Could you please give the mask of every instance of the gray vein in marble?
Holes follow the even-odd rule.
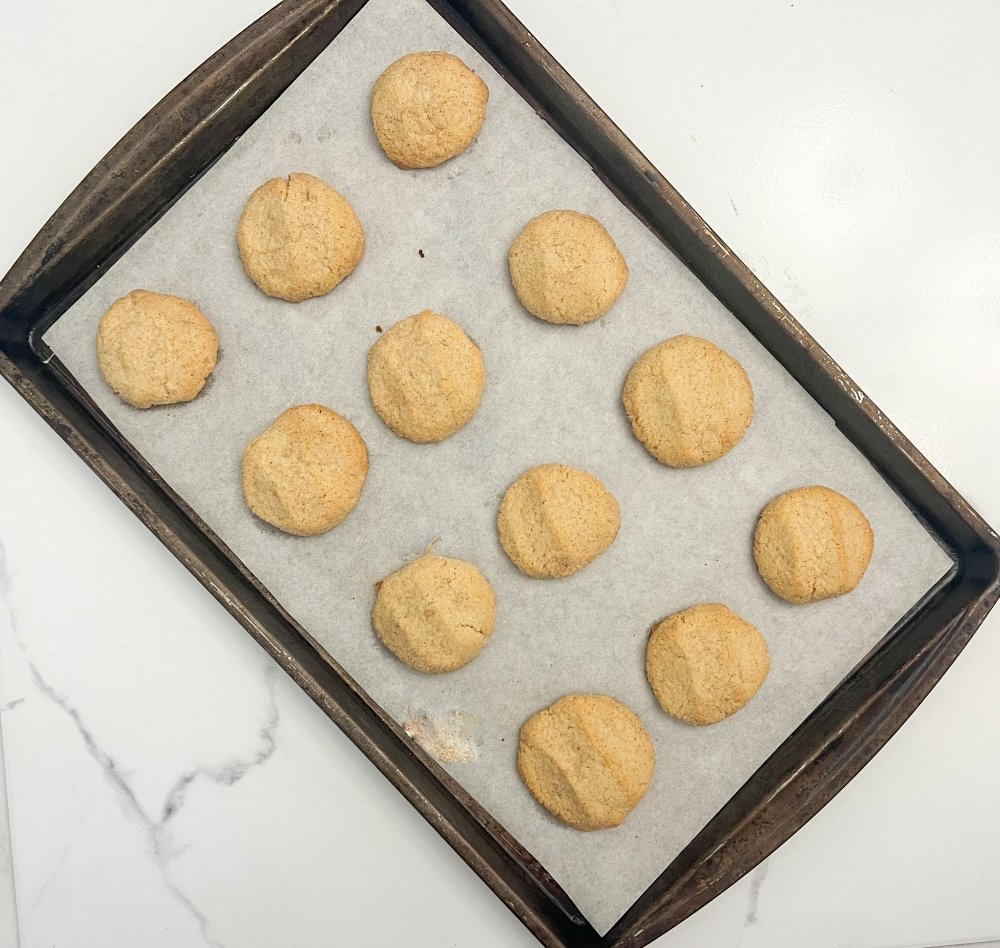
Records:
[[[152,854],[165,886],[177,901],[195,920],[206,944],[212,948],[226,948],[211,935],[211,922],[169,876],[169,863],[181,850],[170,844],[167,823],[182,809],[188,788],[199,777],[224,786],[231,786],[243,778],[252,768],[262,765],[272,756],[276,748],[275,734],[279,721],[274,672],[270,668],[267,673],[268,711],[259,733],[259,747],[248,760],[234,759],[220,766],[199,768],[183,773],[168,792],[159,819],[155,820],[144,810],[119,763],[101,747],[71,702],[48,682],[31,659],[18,633],[18,624],[11,597],[12,580],[3,543],[0,540],[0,599],[4,603],[14,641],[23,656],[35,687],[70,719],[86,748],[121,801],[125,811],[145,832]],[[52,876],[43,885],[35,902],[43,894],[66,853],[57,860]],[[24,701],[23,696],[8,703],[4,710],[9,710]]]
[[[187,771],[181,775],[166,795],[158,825],[162,827],[176,815],[183,806],[189,786],[199,778],[225,786],[232,786],[244,777],[248,771],[265,763],[276,750],[275,732],[280,721],[275,688],[275,669],[269,668],[266,674],[266,682],[269,702],[267,716],[259,731],[259,747],[251,758],[244,760],[236,759],[215,767],[202,767]]]
[[[128,805],[129,810],[141,816],[144,822],[149,822],[137,798],[115,760],[100,748],[93,736],[84,725],[78,711],[46,681],[32,661],[25,656],[30,674],[35,685],[46,697],[54,703],[72,720],[90,755],[94,758],[109,781],[124,798]]]
[[[56,878],[57,870],[61,867],[76,843],[77,838],[84,824],[84,820],[94,805],[90,803],[85,809],[81,811],[68,837],[65,841],[60,852],[52,861],[52,868],[47,878],[27,906],[28,910],[33,909],[43,901],[45,895]]]
[[[768,872],[769,863],[766,859],[753,872],[748,891],[747,908],[740,941],[742,941],[742,933],[758,922],[758,912],[761,889]]]
[[[10,830],[5,762],[2,732],[0,732],[0,908],[4,909],[0,920],[0,938],[12,948],[16,948],[20,941],[15,878],[13,862],[12,837]],[[4,543],[0,539],[0,608],[10,611],[9,598],[11,580]],[[24,698],[20,697],[7,702],[2,709],[6,713],[16,707]]]
[[[153,857],[165,885],[174,897],[196,921],[206,944],[214,948],[226,948],[211,937],[209,921],[169,876],[168,865],[173,853],[161,837],[162,825],[151,820],[142,807],[117,762],[99,746],[95,739],[83,723],[79,713],[66,698],[54,689],[45,679],[30,659],[25,655],[31,677],[38,690],[64,712],[72,721],[88,752],[102,770],[106,780],[116,792],[124,806],[125,811],[144,829],[148,837]],[[42,887],[42,893],[48,884],[51,878]],[[23,643],[17,642],[23,651]]]

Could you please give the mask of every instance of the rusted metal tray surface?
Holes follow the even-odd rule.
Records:
[[[589,164],[615,194],[662,240],[814,397],[951,554],[955,567],[889,634],[861,666],[799,727],[674,861],[607,936],[599,937],[541,866],[381,711],[287,613],[112,426],[43,343],[42,334],[251,125],[364,5],[364,0],[286,0],[230,42],[168,95],[113,149],[63,204],[0,284],[0,371],[369,757],[543,943],[554,946],[642,946],[685,918],[755,866],[815,814],[871,759],[941,677],[1000,595],[1000,543],[997,536],[823,351],[522,26],[495,0],[429,0],[432,6],[507,79]]]

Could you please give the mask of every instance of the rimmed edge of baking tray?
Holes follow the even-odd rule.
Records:
[[[211,57],[169,94],[120,141],[64,202],[0,283],[0,372],[323,709],[545,945],[640,948],[688,916],[755,866],[813,816],[870,760],[934,686],[1000,596],[1000,538],[842,371],[498,0],[427,0],[434,8],[502,74],[592,167],[612,191],[663,241],[814,397],[952,556],[955,566],[778,749],[658,878],[605,937],[600,938],[540,865],[375,705],[127,443],[42,342],[42,333],[227,150],[364,5],[366,0],[285,0]]]

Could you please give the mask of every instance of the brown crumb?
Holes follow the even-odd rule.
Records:
[[[418,249],[418,254],[420,258],[424,258],[425,256],[423,249]]]
[[[380,590],[381,587],[383,583],[383,580],[379,580],[374,583],[374,587],[376,591]]]
[[[383,331],[381,326],[377,324],[375,328],[377,333],[382,333]]]

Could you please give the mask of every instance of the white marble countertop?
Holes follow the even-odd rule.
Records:
[[[7,386],[0,385],[0,699],[14,868],[0,827],[0,947],[16,944],[8,893],[14,878],[22,946],[314,946],[325,945],[530,946],[533,939],[441,840],[237,625]],[[1000,189],[1000,126],[994,119],[1000,86],[994,51],[1000,7],[985,0],[960,4],[671,3],[643,0],[510,0],[510,6],[868,393],[993,524],[1000,524],[1000,489],[994,458],[1000,430]],[[756,871],[656,944],[667,947],[932,945],[1000,938],[999,706],[1000,617],[994,615],[899,734],[832,804]],[[0,96],[5,132],[0,267],[3,271],[85,172],[162,94],[268,5],[266,0],[46,2],[8,0],[0,33]]]

